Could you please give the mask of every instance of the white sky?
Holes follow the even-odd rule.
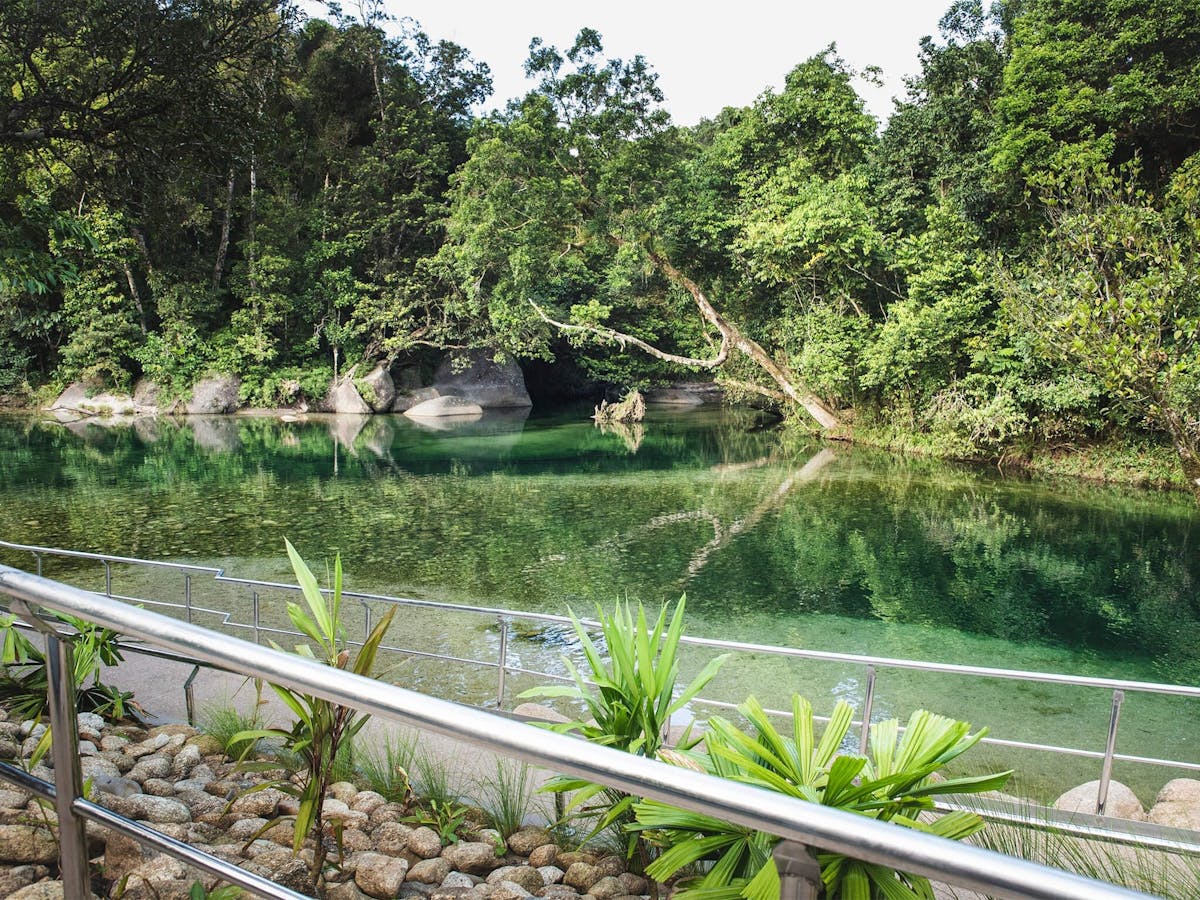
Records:
[[[917,53],[920,36],[937,33],[937,23],[952,0],[777,0],[735,0],[719,4],[670,0],[603,0],[587,4],[562,0],[490,0],[384,0],[390,14],[415,19],[430,37],[458,42],[491,67],[495,92],[487,107],[494,108],[530,89],[522,68],[533,35],[565,51],[581,27],[593,27],[603,35],[606,58],[643,55],[658,74],[674,121],[688,126],[719,112],[725,106],[747,106],[768,86],[778,89],[790,68],[835,41],[841,56],[856,70],[875,64],[883,69],[884,88],[856,84],[870,111],[884,122],[892,109],[891,97],[904,97],[903,76],[918,71]],[[342,0],[347,14],[355,9],[355,0]]]

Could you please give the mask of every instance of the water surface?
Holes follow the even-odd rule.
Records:
[[[213,565],[250,578],[289,579],[281,547],[286,536],[316,565],[340,551],[354,589],[528,610],[588,613],[621,597],[657,603],[688,594],[690,634],[846,652],[1189,684],[1200,683],[1200,562],[1192,544],[1200,516],[1189,497],[1029,479],[848,447],[790,443],[754,412],[654,411],[642,428],[603,433],[578,411],[551,415],[491,415],[476,423],[429,429],[399,417],[332,417],[294,424],[263,417],[66,425],[25,417],[0,417],[0,539]],[[941,678],[889,669],[880,673],[877,715],[902,715],[918,704],[990,726],[998,736],[1101,748],[1112,696],[1080,689]],[[797,663],[758,657],[734,659],[714,684],[713,693],[734,701],[753,691],[766,703],[783,706],[791,690],[802,690],[827,709],[835,696],[862,702],[862,666]],[[1123,713],[1121,752],[1194,759],[1200,727],[1194,703],[1130,695]],[[394,642],[493,656],[499,635],[494,624],[430,614],[403,621]],[[494,672],[466,675],[414,661],[395,678],[464,699],[493,685]],[[521,664],[553,667],[570,641],[561,629],[519,626],[511,650]],[[1094,761],[1073,767],[1021,758],[1031,790],[1049,793],[1068,781],[1096,777]],[[1175,774],[1127,764],[1116,773],[1148,796]],[[248,593],[213,589],[205,602],[247,614]],[[95,582],[96,570],[55,562],[46,574]],[[178,593],[178,586],[147,582],[144,573],[118,572],[140,591]],[[282,622],[279,602],[263,599],[263,619]],[[5,554],[3,561],[28,566],[30,557]],[[687,666],[698,669],[705,653],[694,651]],[[511,680],[509,695],[533,682]]]

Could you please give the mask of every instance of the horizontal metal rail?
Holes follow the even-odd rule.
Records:
[[[957,664],[806,649],[683,635],[681,643],[727,651],[784,656],[801,659],[923,671],[937,673],[1023,681],[1200,698],[1200,686],[1183,685]],[[300,589],[294,584],[228,576],[223,568],[145,559],[21,544],[0,540],[0,548],[40,555],[60,556],[118,564],[147,566],[213,575],[216,582],[290,592]],[[417,598],[344,590],[342,596],[361,600],[493,617],[503,617],[571,626],[573,620],[567,616],[470,604],[460,604]],[[580,623],[587,627],[598,627],[600,622],[581,618]],[[229,612],[209,609],[204,612],[226,616]],[[146,602],[141,598],[131,598],[135,602]]]
[[[942,812],[965,810],[974,812],[991,821],[1059,832],[1064,835],[1200,857],[1200,836],[1196,832],[1124,820],[1115,820],[1079,813],[1067,813],[1031,802],[1014,802],[981,798],[970,798],[978,802],[938,802],[935,807]],[[189,724],[195,724],[192,684],[199,668],[222,671],[232,674],[244,674],[189,656],[137,642],[121,642],[123,651],[191,666],[193,670],[184,684]],[[1114,760],[1136,763],[1181,766],[1170,761],[1117,753]],[[985,738],[984,742],[1019,749],[1044,750],[1048,745]],[[571,678],[510,666],[507,672],[547,678],[563,682],[571,682]],[[1056,749],[1063,754],[1103,760],[1104,753],[1061,747]],[[733,710],[738,705],[721,701],[699,700],[706,705]],[[790,711],[765,708],[769,716],[790,718]],[[459,659],[407,650],[402,652],[441,659]],[[19,771],[0,763],[0,769],[10,775]],[[828,723],[829,717],[815,715],[814,720],[823,724]],[[18,621],[15,626],[33,632],[32,627]],[[1200,770],[1200,764],[1183,764],[1185,768]],[[851,726],[860,726],[862,720],[851,720]],[[488,664],[470,660],[458,660],[481,665]],[[36,790],[23,783],[25,789]],[[524,716],[523,721],[536,719]]]
[[[596,745],[572,737],[530,728],[526,724],[328,667],[300,656],[284,653],[5,566],[0,566],[0,591],[19,602],[73,615],[174,652],[460,741],[562,773],[767,832],[788,841],[1002,897],[1052,900],[1114,900],[1144,895],[1101,882],[858,815]],[[64,807],[59,783],[60,833],[82,811],[100,815],[74,799]],[[160,845],[168,854],[180,849]],[[86,871],[86,844],[81,847]],[[73,734],[73,716],[66,721]]]
[[[1118,761],[1200,772],[1200,762],[1118,753],[1116,749],[1122,697],[1124,692],[1200,699],[1200,687],[1067,674],[944,663],[722,640],[684,635],[680,642],[719,651],[861,666],[867,671],[867,689],[862,718],[855,723],[860,729],[860,745],[865,751],[879,669],[901,669],[953,676],[1022,681],[1111,691],[1114,700],[1107,728],[1107,741],[1102,751],[988,736],[981,743],[1002,748],[1026,750],[1101,761],[1096,804],[1097,812],[1104,813],[1114,764]],[[264,635],[303,636],[297,631],[263,625],[259,619],[259,590],[298,592],[296,584],[233,577],[220,568],[0,541],[0,548],[33,554],[40,575],[43,556],[56,556],[100,562],[105,568],[105,594],[113,597],[112,565],[146,566],[184,573],[186,605],[134,597],[120,597],[129,601],[185,610],[188,621],[197,613],[217,617],[223,627],[254,632],[256,639]],[[557,675],[508,665],[509,622],[519,620],[570,627],[574,621],[568,616],[345,590],[342,595],[362,602],[369,627],[371,602],[493,618],[499,623],[501,636],[498,660],[465,659],[447,654],[388,645],[379,648],[383,651],[498,670],[496,705],[503,709],[507,674],[517,672],[555,680],[567,680]],[[198,574],[212,575],[214,581],[253,589],[254,623],[236,622],[232,612],[196,606],[191,603],[191,577]],[[694,702],[732,709],[735,705],[698,696]],[[585,627],[598,628],[599,622],[580,620]]]
[[[305,900],[304,896],[224,860],[206,853],[135,821],[131,821],[96,803],[77,796],[71,804],[73,810],[82,819],[92,821],[167,853],[215,876],[259,895],[284,900]],[[56,787],[11,764],[0,761],[0,780],[6,781],[52,805],[58,798]]]

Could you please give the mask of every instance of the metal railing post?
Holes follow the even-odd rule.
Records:
[[[816,900],[820,896],[821,882],[820,866],[807,847],[801,843],[784,840],[775,847],[773,854],[780,876],[780,900]]]
[[[192,608],[191,574],[185,572],[184,579],[184,590],[185,598],[186,620],[190,623],[193,621]]]
[[[33,612],[29,604],[22,600],[13,600],[13,609],[45,637],[48,691],[47,698],[52,738],[51,754],[55,775],[54,805],[57,816],[60,870],[65,897],[90,897],[90,876],[84,820],[76,815],[72,804],[82,796],[82,777],[78,744],[73,648],[70,638],[62,636]]]
[[[84,820],[74,814],[73,802],[82,795],[82,778],[78,745],[73,650],[70,640],[46,635],[46,644],[49,688],[48,693],[52,735],[52,758],[54,763],[56,795],[55,802],[59,831],[60,870],[64,886],[64,897],[87,897],[90,892],[90,878]]]
[[[34,555],[36,563],[36,574],[42,577],[43,571],[43,559],[41,553],[35,552]]]
[[[259,595],[257,591],[252,591],[252,598],[253,627],[256,643],[261,643],[260,620],[260,608]]]
[[[868,746],[872,711],[876,684],[877,671],[875,665],[867,665],[867,682],[862,714],[862,722],[859,751],[862,756],[866,754]]]
[[[1112,773],[1119,719],[1124,697],[1124,690],[1114,690],[1110,720],[1107,739],[1098,791],[1097,806],[1097,815],[1104,815]]]
[[[195,696],[194,695],[194,682],[200,670],[200,665],[194,665],[188,677],[184,683],[185,702],[187,721],[189,725],[194,727],[196,723]]]
[[[104,561],[103,564],[105,572],[105,596],[112,597],[112,580],[111,565],[109,561]]]
[[[497,709],[503,709],[506,684],[507,660],[507,652],[509,632],[509,625],[507,617],[501,616],[498,619],[500,639],[498,655]]]

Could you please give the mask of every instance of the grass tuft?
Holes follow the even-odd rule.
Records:
[[[497,758],[493,777],[479,779],[474,788],[475,798],[478,804],[487,813],[489,825],[498,831],[505,839],[521,828],[532,814],[536,813],[547,819],[544,809],[535,800],[536,788],[532,768],[527,762],[501,758]]]

